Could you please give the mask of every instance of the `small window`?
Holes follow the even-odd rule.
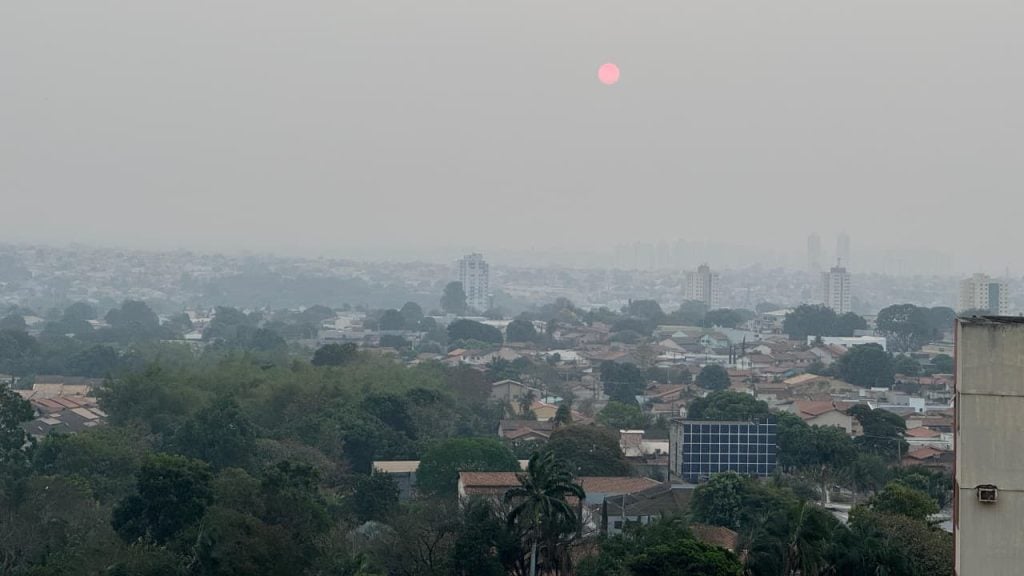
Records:
[[[621,530],[623,523],[621,520],[616,520],[613,525],[614,529],[619,530]]]

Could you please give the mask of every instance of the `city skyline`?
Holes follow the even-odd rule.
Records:
[[[615,2],[519,3],[491,10],[440,0],[428,10],[407,0],[365,5],[317,0],[303,8],[256,0],[240,12],[213,9],[199,19],[194,3],[159,0],[145,8],[101,0],[72,18],[51,18],[55,5],[13,3],[0,20],[0,65],[8,73],[0,119],[0,190],[7,212],[23,216],[6,223],[0,241],[84,242],[169,249],[248,250],[390,259],[420,253],[484,251],[497,261],[510,238],[493,233],[497,225],[530,221],[530,233],[511,244],[550,253],[609,252],[618,244],[672,242],[670,229],[695,242],[721,242],[800,263],[808,228],[830,238],[843,230],[855,239],[856,270],[881,269],[861,258],[890,246],[949,255],[951,271],[1023,269],[1004,248],[1024,241],[1024,232],[1012,219],[1019,140],[1005,119],[1024,93],[1024,84],[997,64],[1024,47],[1011,14],[1024,17],[1024,6],[972,5],[970,27],[963,26],[965,8],[955,3],[933,5],[925,15],[909,0],[858,6],[854,15],[828,7],[806,11],[799,0],[786,0],[769,12],[752,6],[710,4],[696,8],[660,0],[639,7]],[[966,193],[979,205],[1005,205],[982,221],[962,218],[958,202]],[[622,69],[616,86],[603,86],[596,77],[597,66],[612,60]],[[892,257],[888,268],[921,268],[914,257]],[[585,207],[585,218],[564,218]]]

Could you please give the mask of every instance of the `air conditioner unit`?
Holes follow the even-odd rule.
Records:
[[[998,502],[998,488],[993,485],[980,485],[976,487],[977,498],[980,503],[992,504]]]

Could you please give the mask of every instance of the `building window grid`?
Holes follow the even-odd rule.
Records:
[[[684,424],[681,460],[683,465],[681,471],[683,476],[692,479],[734,469],[737,473],[765,476],[772,472],[775,465],[776,439],[774,422],[764,424]]]

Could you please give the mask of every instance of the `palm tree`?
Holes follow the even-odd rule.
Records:
[[[571,474],[550,452],[542,455],[534,451],[529,460],[526,473],[517,475],[520,486],[509,489],[504,496],[505,502],[514,505],[507,518],[509,525],[523,524],[531,544],[530,565],[530,576],[536,576],[538,544],[544,539],[550,543],[549,557],[554,558],[557,567],[557,543],[560,535],[573,533],[579,525],[580,519],[574,509],[567,501],[567,496],[574,496],[582,502],[586,494],[579,484],[574,482]]]
[[[528,414],[532,413],[532,406],[537,397],[533,389],[528,389],[526,393],[519,399],[520,415],[525,419]]]
[[[798,574],[808,576],[821,574],[828,565],[827,554],[831,545],[833,532],[837,521],[824,509],[806,502],[802,502],[788,510],[778,510],[768,515],[747,539],[747,573],[753,575],[781,574],[787,576]]]

